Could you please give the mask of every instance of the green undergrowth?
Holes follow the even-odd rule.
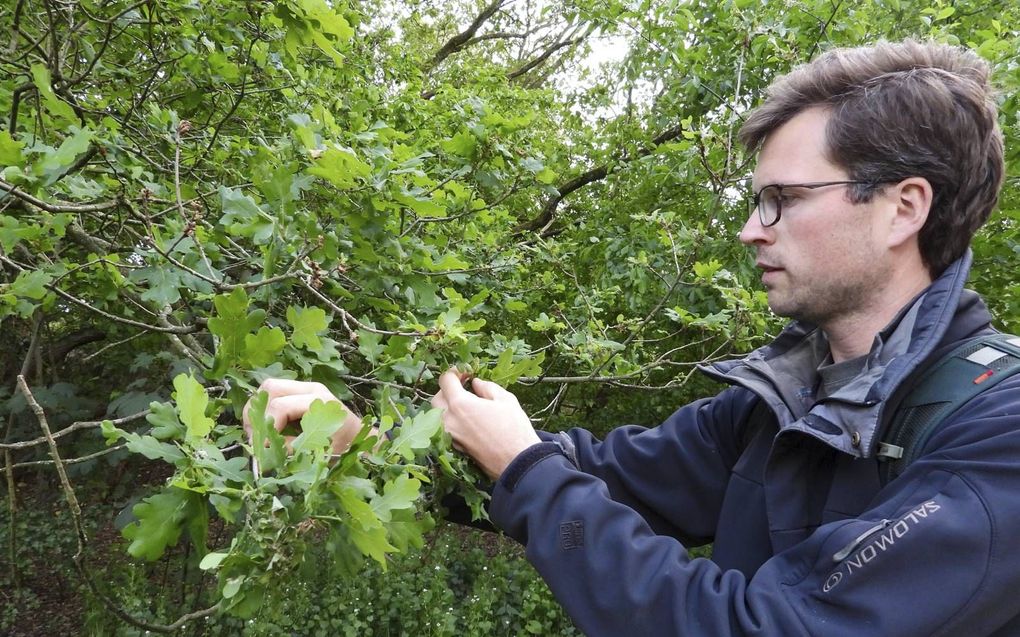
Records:
[[[310,550],[309,566],[300,576],[281,581],[254,618],[245,620],[219,615],[193,621],[175,634],[193,636],[417,636],[580,635],[531,566],[523,559],[520,547],[502,536],[444,523],[428,535],[424,550],[391,559],[385,572],[374,563],[349,580],[331,578],[326,567],[327,556],[321,547]],[[148,634],[119,620],[86,591],[73,569],[76,541],[63,502],[48,496],[22,500],[16,523],[21,586],[16,590],[8,567],[9,517],[6,500],[0,507],[0,544],[4,550],[0,577],[0,634],[14,636],[73,634],[120,637]],[[98,520],[91,513],[103,508],[83,502],[89,540],[87,564],[99,585],[123,610],[148,623],[166,623],[185,613],[211,604],[214,584],[195,567],[193,558],[183,548],[152,564],[125,559],[123,541],[109,520]]]
[[[396,559],[385,573],[373,565],[359,577],[343,582],[316,579],[282,587],[278,594],[283,602],[244,624],[233,618],[222,618],[208,623],[207,635],[310,635],[373,636],[464,635],[477,636],[514,635],[580,635],[534,571],[513,548],[476,533],[447,528],[435,535],[425,552]]]

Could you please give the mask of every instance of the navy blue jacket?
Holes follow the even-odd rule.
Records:
[[[989,315],[979,296],[964,289],[970,254],[953,265],[878,335],[861,376],[819,402],[813,396],[816,368],[827,352],[823,333],[794,322],[775,341],[744,358],[706,368],[706,373],[734,385],[714,397],[684,406],[657,428],[621,427],[600,442],[579,428],[564,435],[565,454],[549,441],[523,452],[505,471],[495,486],[489,514],[494,523],[526,547],[526,554],[579,628],[590,636],[698,635],[959,636],[1020,635],[1020,375],[984,392],[943,423],[919,458],[898,478],[882,487],[875,453],[888,415],[884,408],[921,364],[947,345],[989,330]],[[749,431],[747,418],[760,399],[770,407],[771,422]],[[685,547],[714,542],[712,559],[692,558]]]

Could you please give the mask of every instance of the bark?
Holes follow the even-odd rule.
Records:
[[[592,169],[570,180],[557,188],[558,193],[548,199],[537,217],[518,226],[518,232],[533,231],[539,231],[544,234],[554,219],[558,206],[566,196],[592,183],[605,179],[610,174],[609,165],[603,165]],[[683,131],[682,126],[675,126],[656,136],[651,142],[650,146],[642,149],[632,155],[623,155],[616,163],[626,163],[648,155],[657,147],[680,136]]]

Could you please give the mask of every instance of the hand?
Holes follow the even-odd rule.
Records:
[[[259,390],[268,392],[269,398],[265,413],[274,420],[274,426],[277,431],[282,431],[290,422],[300,420],[315,400],[340,402],[323,384],[316,382],[308,382],[283,379],[267,379],[260,385]],[[343,426],[332,436],[332,446],[334,454],[339,454],[346,450],[362,426],[361,419],[349,408],[341,403],[347,414]],[[244,428],[250,440],[252,433],[248,412],[251,404],[250,399],[243,409],[243,422]],[[294,436],[285,437],[287,448],[289,449]]]
[[[446,431],[451,435],[455,447],[467,453],[491,479],[496,480],[516,456],[529,447],[541,442],[528,417],[521,408],[516,396],[494,383],[476,378],[472,379],[473,394],[465,389],[462,383],[467,376],[452,368],[439,378],[440,391],[432,398],[432,406],[446,410],[441,418]]]

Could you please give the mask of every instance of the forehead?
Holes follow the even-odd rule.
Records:
[[[753,179],[754,188],[758,189],[765,185],[776,183],[796,183],[839,179],[847,177],[845,171],[828,160],[826,149],[826,127],[830,116],[829,110],[821,107],[813,107],[803,110],[767,136],[760,152]]]

